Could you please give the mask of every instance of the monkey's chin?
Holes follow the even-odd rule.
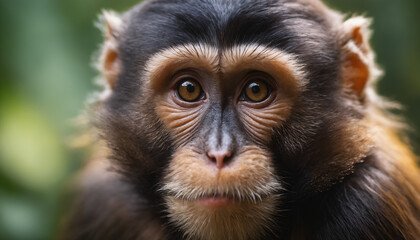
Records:
[[[182,199],[171,196],[166,196],[166,201],[169,218],[176,227],[182,229],[187,239],[200,239],[204,240],[211,239],[258,239],[262,233],[268,231],[273,224],[273,218],[276,212],[277,195],[265,197],[257,201],[242,200],[220,196],[209,196],[191,200]]]

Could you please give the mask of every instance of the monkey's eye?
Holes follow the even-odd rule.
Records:
[[[246,100],[252,102],[260,102],[266,99],[267,99],[270,94],[270,89],[268,85],[264,80],[257,78],[249,80],[244,88],[243,92],[244,100]]]
[[[177,95],[183,100],[188,102],[192,102],[200,100],[203,96],[203,92],[201,87],[199,83],[194,79],[190,77],[189,77],[181,79],[178,83],[177,88]]]

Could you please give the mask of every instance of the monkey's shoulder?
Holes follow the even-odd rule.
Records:
[[[379,153],[370,156],[362,163],[356,165],[353,174],[345,178],[343,182],[335,185],[329,190],[302,201],[297,207],[292,234],[291,239],[417,239],[420,235],[420,206],[419,202],[420,194],[420,185],[418,181],[420,172],[414,161],[408,161],[413,165],[410,173],[405,165],[409,164],[405,160],[391,159]]]

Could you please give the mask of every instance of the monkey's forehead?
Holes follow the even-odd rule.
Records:
[[[244,0],[240,1],[212,0],[160,0],[156,1],[147,1],[134,8],[123,17],[126,24],[122,39],[121,50],[123,63],[130,64],[134,62],[139,66],[143,65],[150,56],[164,49],[185,44],[200,44],[204,43],[220,50],[237,45],[256,44],[278,49],[298,56],[303,63],[314,68],[314,72],[335,72],[338,65],[338,46],[335,31],[331,23],[333,18],[337,18],[338,14],[327,8],[318,1],[314,0],[309,1],[305,0],[294,1],[286,0]]]

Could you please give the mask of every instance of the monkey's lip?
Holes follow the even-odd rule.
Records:
[[[196,202],[200,205],[207,208],[221,208],[230,206],[238,203],[239,201],[240,200],[224,196],[217,195],[213,196],[205,196],[197,199]]]
[[[229,207],[233,207],[238,206],[244,204],[258,204],[264,201],[271,196],[277,196],[274,194],[267,194],[255,196],[247,198],[242,195],[242,198],[234,196],[229,195],[215,194],[207,194],[209,195],[204,195],[197,197],[185,197],[181,196],[169,195],[167,196],[175,200],[192,203],[198,206],[202,207],[215,209]]]

